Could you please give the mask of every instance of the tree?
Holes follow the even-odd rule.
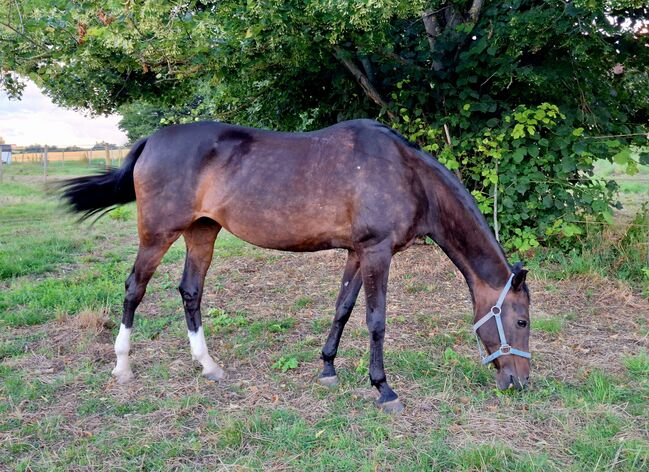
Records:
[[[578,222],[588,215],[606,219],[614,200],[615,184],[591,179],[596,158],[614,159],[634,169],[628,146],[646,144],[646,125],[649,121],[649,53],[647,29],[649,12],[641,0],[518,0],[501,2],[477,0],[361,0],[352,2],[291,0],[162,2],[158,1],[51,2],[28,0],[0,2],[0,52],[4,75],[0,87],[17,96],[20,92],[19,74],[33,78],[58,103],[102,113],[118,110],[124,114],[123,127],[132,139],[148,133],[158,125],[206,118],[286,130],[309,130],[349,118],[372,116],[387,121],[459,174],[487,214],[498,208],[502,236],[508,244],[524,249],[546,239],[565,239],[578,233]],[[494,206],[495,190],[501,197]]]

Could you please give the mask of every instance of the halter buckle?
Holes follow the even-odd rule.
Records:
[[[500,350],[503,355],[510,354],[511,350],[511,346],[507,344],[503,344],[505,345],[501,345]]]

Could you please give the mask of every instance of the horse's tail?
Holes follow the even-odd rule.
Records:
[[[134,143],[121,168],[112,168],[96,175],[80,177],[66,180],[58,185],[62,200],[67,204],[71,211],[82,214],[81,221],[103,210],[107,212],[120,205],[134,201],[136,198],[134,186],[133,173],[136,161],[144,149],[148,138],[144,138]]]

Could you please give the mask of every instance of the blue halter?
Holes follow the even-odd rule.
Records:
[[[490,312],[473,325],[473,331],[476,337],[479,352],[483,366],[502,356],[509,355],[515,355],[529,359],[531,358],[531,354],[514,348],[507,343],[502,321],[501,316],[501,308],[505,298],[511,287],[514,274],[512,274],[501,292],[495,305],[491,308]],[[480,340],[477,333],[479,328],[493,317],[495,319],[498,331],[500,343],[500,348],[488,356],[484,356]]]

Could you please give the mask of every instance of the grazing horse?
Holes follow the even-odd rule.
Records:
[[[529,374],[529,294],[525,284],[526,272],[519,263],[512,268],[470,194],[450,171],[390,128],[372,120],[352,120],[313,132],[299,133],[274,132],[214,122],[203,122],[166,127],[134,144],[122,167],[96,175],[71,179],[62,183],[62,198],[84,218],[131,201],[137,201],[139,248],[134,267],[127,279],[123,317],[115,345],[117,362],[112,374],[122,383],[133,377],[128,358],[134,314],[149,281],[168,248],[182,234],[186,241],[186,261],[179,289],[184,306],[192,357],[201,363],[204,377],[218,381],[224,374],[208,352],[201,323],[200,307],[205,276],[212,259],[214,242],[221,228],[256,246],[286,251],[315,251],[343,247],[348,253],[332,326],[322,352],[323,368],[319,381],[326,386],[338,383],[334,363],[341,335],[363,284],[365,288],[367,325],[370,336],[370,381],[379,390],[378,406],[391,413],[404,408],[386,380],[383,357],[388,274],[392,255],[409,247],[418,238],[428,236],[438,244],[464,275],[471,293],[476,321],[474,331],[488,352],[482,363],[494,362],[498,387],[525,387]]]

